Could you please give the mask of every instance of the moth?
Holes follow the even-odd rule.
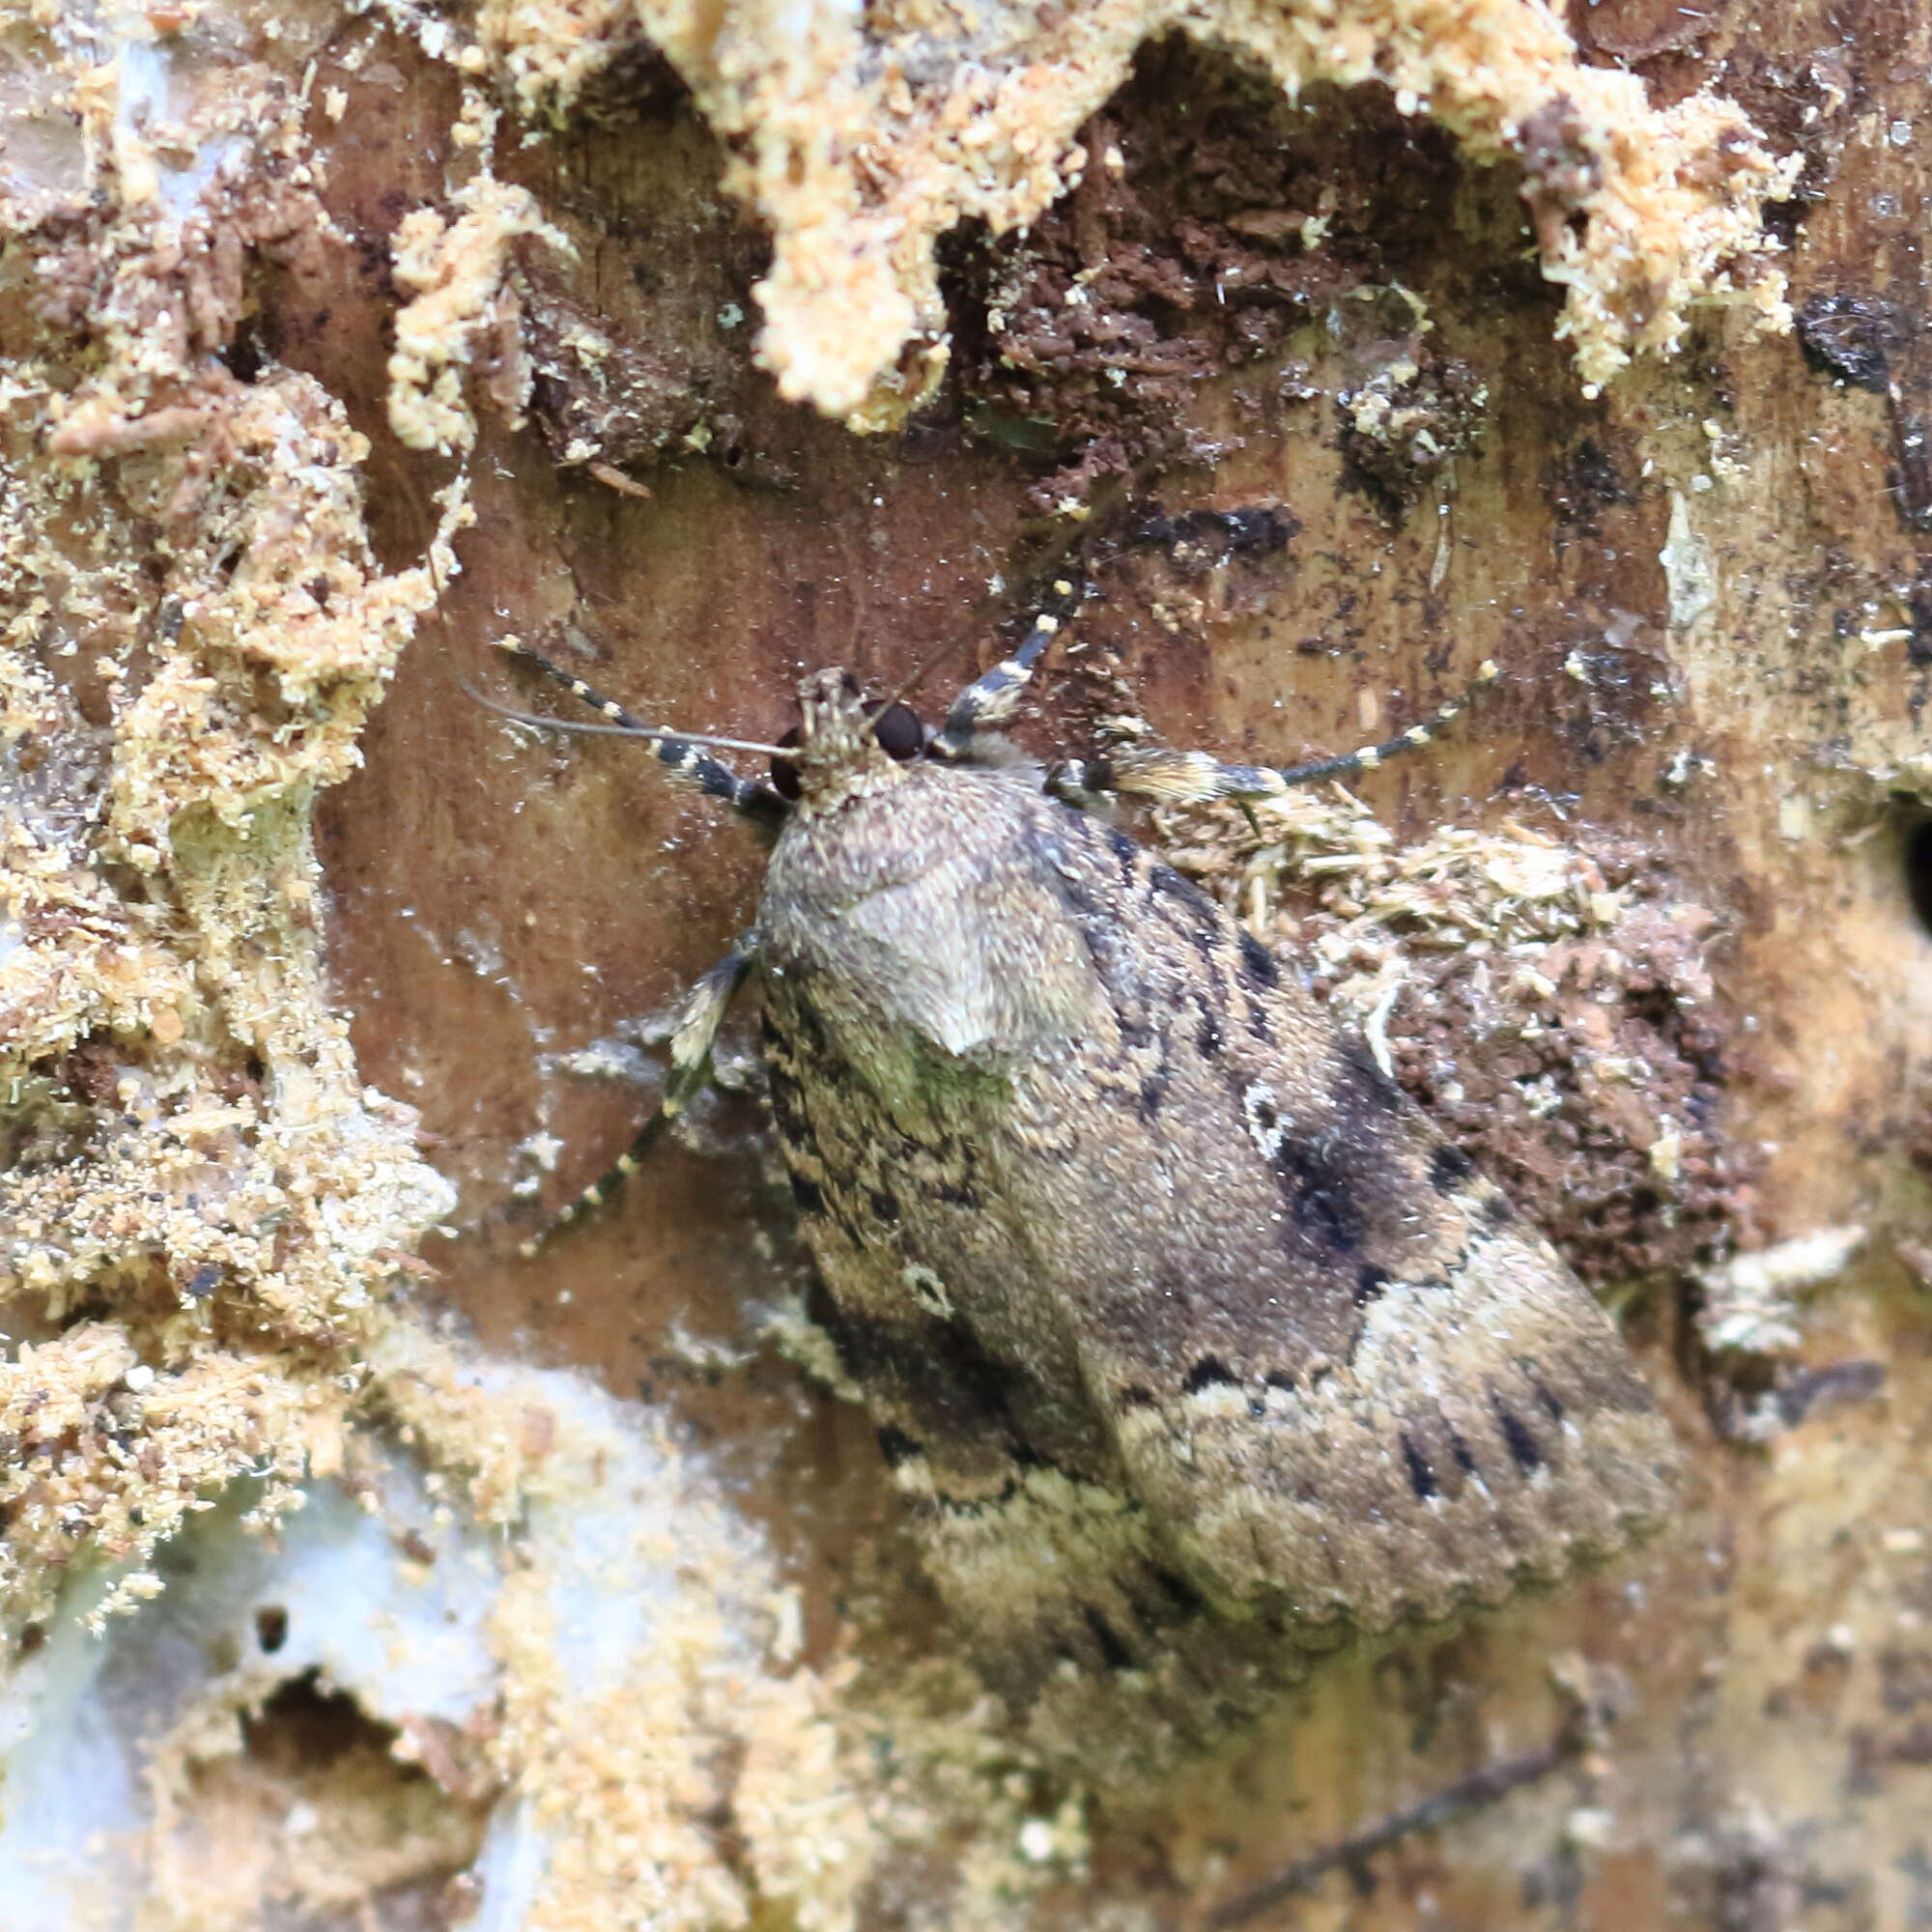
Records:
[[[1616,1554],[1667,1514],[1674,1442],[1612,1323],[1555,1254],[1274,956],[1203,891],[1086,807],[1097,798],[1251,799],[1370,766],[1428,740],[1463,700],[1380,746],[1287,769],[1227,765],[1202,753],[1148,749],[1043,769],[1000,734],[1060,622],[1046,613],[1015,653],[961,691],[936,732],[831,669],[801,683],[801,724],[766,784],[741,778],[692,740],[652,728],[513,640],[510,645],[621,729],[645,734],[665,767],[774,835],[754,923],[681,1006],[663,1104],[619,1164],[558,1217],[566,1222],[605,1198],[701,1083],[725,1006],[754,965],[762,977],[762,1050],[779,1142],[819,1280],[810,1307],[869,1408],[883,1454],[923,1533],[932,1575],[993,1688],[1046,1730],[1092,1731],[1123,1690],[1169,1738],[1206,1743],[1340,1645],[1448,1621]]]

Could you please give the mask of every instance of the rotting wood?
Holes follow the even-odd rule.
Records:
[[[747,1613],[774,1671],[735,1709],[688,1684],[621,1705],[573,1705],[533,1592],[499,1654],[514,1666],[500,1731],[418,1748],[450,1790],[519,1780],[582,1824],[582,1915],[668,1883],[657,1909],[713,1924],[756,1901],[833,1922],[1144,1924],[1407,1813],[1471,1765],[1548,1735],[1551,1656],[1623,1681],[1619,1720],[1583,1804],[1555,1777],[1378,1851],[1369,1898],[1338,1876],[1301,1908],[1311,1923],[1745,1923],[1806,1900],[1807,1924],[1911,1923],[1921,1905],[1927,1525],[1924,6],[1716,5],[1689,24],[1642,0],[1574,9],[1586,61],[1634,60],[1653,101],[1732,99],[1769,153],[1799,155],[1798,199],[1771,210],[1798,334],[1748,340],[1742,318],[1699,311],[1682,352],[1584,397],[1540,278],[1518,167],[1463,155],[1371,84],[1284,112],[1224,53],[1165,43],[1087,124],[1097,166],[1023,236],[945,244],[952,358],[933,407],[869,442],[775,400],[750,347],[770,261],[700,115],[640,45],[598,76],[546,142],[463,107],[461,73],[381,22],[286,16],[245,60],[176,23],[112,73],[94,49],[16,25],[20,69],[71,80],[93,143],[23,109],[37,171],[9,182],[14,794],[33,806],[32,901],[6,965],[25,1069],[12,1126],[43,1198],[24,1293],[9,1309],[22,1671],[75,1549],[156,1553],[126,1580],[128,1605],[166,1571],[169,1534],[244,1465],[269,1498],[412,1433],[417,1452],[485,1522],[586,1493],[602,1450],[533,1383],[502,1405],[412,1347],[381,1346],[423,1248],[484,1354],[583,1366],[716,1448],[772,1553],[733,1541],[711,1476],[673,1511],[706,1577],[796,1596]],[[1138,718],[1171,740],[1250,756],[1325,750],[1429,707],[1486,654],[1508,688],[1440,759],[1263,822],[1162,828],[1177,856],[1282,933],[1302,921],[1319,971],[1397,1066],[1626,1311],[1698,1480],[1683,1524],[1639,1563],[1427,1647],[1334,1671],[1234,1763],[1205,1768],[1178,1796],[1092,1801],[1018,1786],[983,1726],[939,1722],[920,1669],[945,1653],[859,1418],[758,1344],[755,1320],[798,1264],[766,1185],[754,1105],[727,1098],[571,1254],[512,1264],[503,1209],[620,1142],[644,1096],[625,1022],[656,1012],[734,923],[756,858],[616,747],[514,742],[462,684],[487,672],[483,641],[519,629],[658,716],[758,738],[781,728],[798,668],[828,661],[891,683],[1025,569],[1030,526],[1094,477],[1163,446],[1179,452],[1123,524],[1066,663],[1028,729],[1042,748]],[[452,472],[397,442],[386,403],[394,384],[428,388],[432,437],[475,419],[448,620],[402,638],[429,596],[417,505]],[[1835,1278],[1713,1321],[1701,1283],[1727,1248],[1865,1236]],[[206,230],[157,242],[152,213],[181,192],[170,113],[245,144]],[[194,1753],[274,1737],[292,1700],[245,1733],[237,1680],[159,1782],[187,1803]],[[461,351],[390,365],[404,298],[450,298],[431,345]],[[238,1886],[308,1870],[273,1817],[231,1869]],[[260,1189],[245,1241],[181,1206]],[[468,1840],[425,1834],[406,1882],[440,1887]],[[723,1630],[680,1597],[684,1657]]]

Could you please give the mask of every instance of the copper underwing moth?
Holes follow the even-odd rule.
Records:
[[[1341,1645],[1446,1622],[1616,1554],[1667,1514],[1675,1444],[1612,1323],[1558,1257],[1277,959],[1207,895],[1086,806],[1103,795],[1240,799],[1367,767],[1428,739],[1461,703],[1381,746],[1283,771],[1155,749],[1044,770],[999,734],[1059,623],[1045,615],[1017,651],[963,691],[935,733],[832,669],[804,680],[797,738],[767,785],[743,779],[689,739],[653,729],[517,643],[509,644],[622,728],[646,734],[667,768],[762,826],[773,843],[754,923],[681,1009],[663,1106],[619,1165],[562,1213],[565,1222],[604,1198],[703,1080],[718,1021],[753,965],[762,975],[762,1053],[780,1145],[819,1279],[810,1310],[867,1406],[937,1581],[983,1675],[1045,1737],[1094,1733],[1130,1754],[1208,1744]]]

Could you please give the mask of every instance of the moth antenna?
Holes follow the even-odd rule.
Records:
[[[674,733],[666,728],[631,724],[595,724],[527,712],[502,704],[465,681],[462,688],[476,703],[505,719],[527,726],[577,735],[608,735],[657,742],[675,737],[688,744],[779,756],[789,755],[783,747],[707,734]],[[521,649],[498,640],[498,646],[522,655]]]
[[[1062,579],[1053,582],[1051,602],[1037,614],[1027,636],[1011,655],[984,671],[955,696],[944,724],[933,740],[931,751],[940,757],[957,757],[965,752],[977,731],[1005,723],[1015,711],[1040,658],[1084,598],[1086,580]]]
[[[767,786],[744,778],[699,749],[706,745],[782,757],[781,749],[755,742],[677,732],[649,725],[515,638],[497,639],[498,648],[534,666],[552,680],[598,712],[608,723],[597,725],[521,712],[497,703],[463,680],[465,692],[487,709],[528,726],[591,735],[629,736],[648,743],[668,774],[722,801],[745,817],[769,825],[788,815],[786,802]],[[438,544],[446,540],[448,517],[433,524],[424,561],[433,591],[431,607],[446,636],[450,629],[445,601],[447,582],[437,556]],[[421,514],[421,500],[412,477],[399,470],[403,490]]]
[[[1052,577],[1057,586],[1066,579],[1086,580],[1087,570],[1061,572],[1060,567],[1075,550],[1097,540],[1113,512],[1149,475],[1177,456],[1174,444],[1164,442],[1098,489],[1083,519],[1064,532],[1037,561],[1028,567],[1028,582]],[[985,625],[977,617],[957,631],[919,664],[887,702],[904,703],[941,663],[980,635]]]
[[[1195,804],[1219,799],[1249,800],[1280,795],[1294,786],[1374,771],[1391,758],[1428,746],[1445,725],[1464,713],[1475,696],[1501,676],[1495,661],[1485,660],[1464,691],[1424,720],[1378,743],[1342,754],[1283,768],[1226,764],[1203,753],[1155,748],[1059,765],[1049,777],[1049,790],[1072,803],[1085,796],[1112,793],[1139,795],[1167,804]]]
[[[746,817],[767,822],[784,817],[790,809],[778,793],[762,783],[742,778],[728,766],[696,749],[703,743],[730,745],[735,741],[702,738],[647,725],[611,698],[513,637],[497,639],[497,649],[530,665],[599,714],[615,735],[633,736],[650,743],[657,757],[670,775],[724,802]],[[736,740],[741,748],[786,756],[777,748]],[[523,722],[544,724],[554,722],[527,716]],[[594,731],[599,727],[580,726]]]

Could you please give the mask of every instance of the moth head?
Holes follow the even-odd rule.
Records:
[[[771,784],[784,799],[796,801],[869,773],[875,781],[923,754],[927,735],[918,716],[905,704],[867,697],[855,679],[844,670],[831,669],[811,673],[800,685],[801,722],[777,741],[795,755],[772,760]]]

